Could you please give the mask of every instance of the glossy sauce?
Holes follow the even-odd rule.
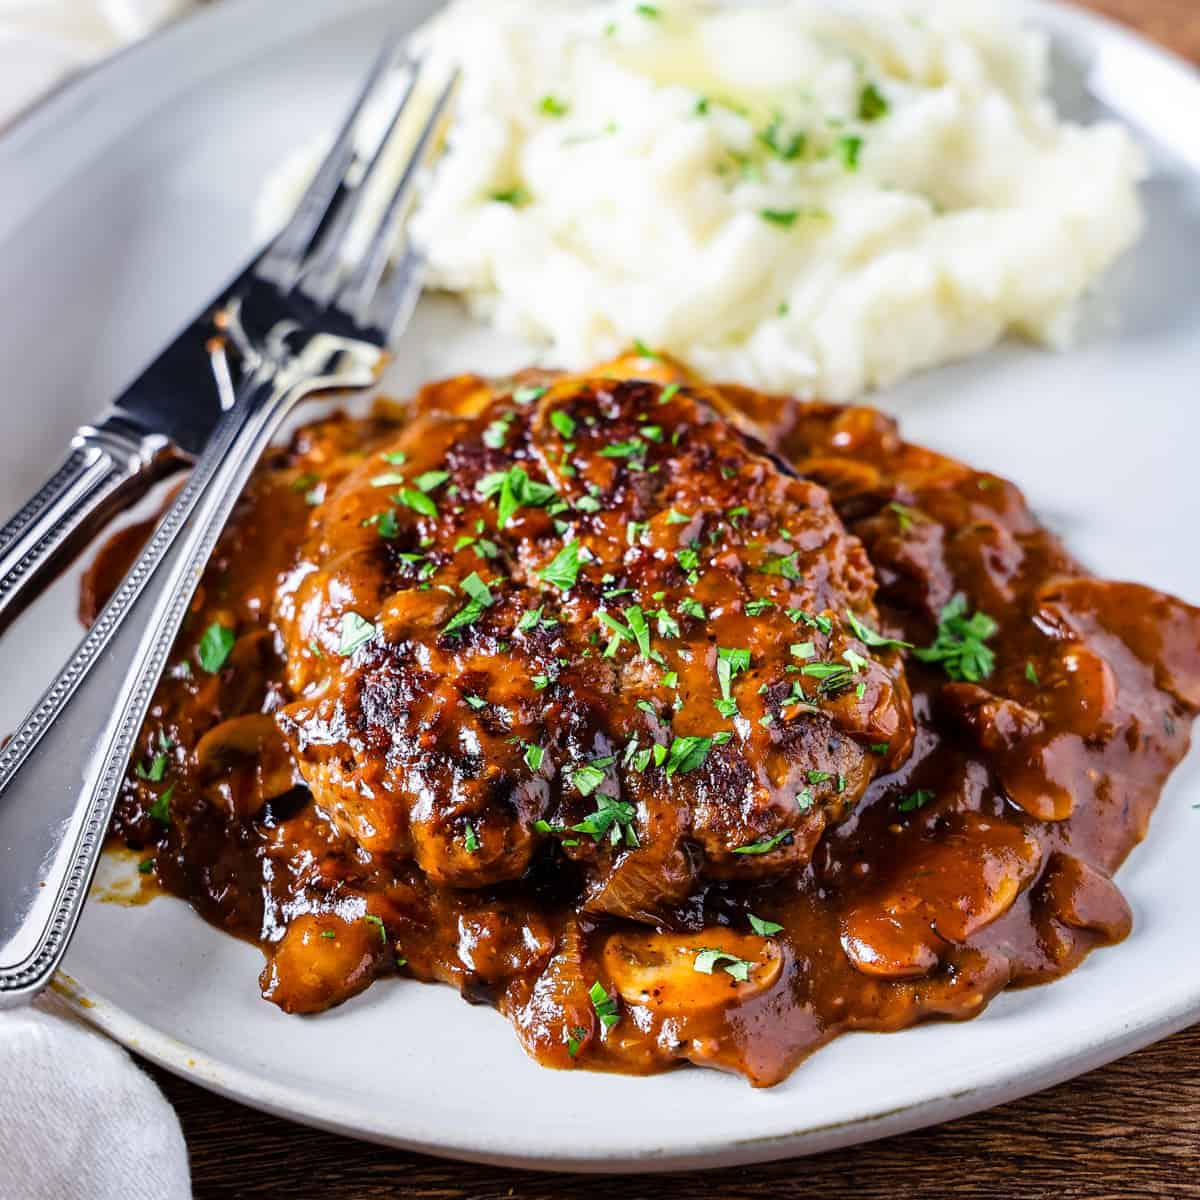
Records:
[[[778,1083],[813,1049],[845,1029],[895,1030],[930,1017],[970,1018],[1005,986],[1048,981],[1072,969],[1093,947],[1118,942],[1130,931],[1130,911],[1109,877],[1144,833],[1166,777],[1186,752],[1191,721],[1200,704],[1200,612],[1137,585],[1092,580],[1033,519],[1013,485],[901,442],[892,422],[871,409],[802,404],[734,389],[710,390],[666,364],[633,360],[596,373],[683,384],[827,490],[846,529],[863,543],[878,585],[872,616],[882,633],[923,648],[933,643],[941,611],[956,596],[995,621],[993,670],[977,682],[950,679],[942,667],[903,655],[916,735],[899,752],[884,746],[861,792],[784,871],[694,873],[684,895],[660,897],[654,911],[632,921],[584,904],[592,863],[547,839],[512,877],[453,887],[392,848],[368,850],[311,798],[279,714],[298,698],[296,641],[279,612],[314,557],[303,546],[377,455],[404,434],[404,418],[334,419],[311,426],[261,465],[210,565],[142,735],[143,757],[124,785],[112,833],[144,853],[146,877],[193,904],[208,921],[264,947],[263,994],[290,1012],[313,1013],[350,998],[384,973],[445,982],[507,1014],[527,1050],[545,1065],[650,1072],[684,1060],[742,1072],[755,1086]],[[131,534],[111,542],[91,571],[84,601],[92,610],[137,545]],[[202,668],[197,645],[214,622],[237,632],[228,660],[212,675]],[[426,389],[415,411],[452,407],[482,382],[467,378]]]

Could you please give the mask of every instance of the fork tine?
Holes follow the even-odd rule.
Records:
[[[283,288],[291,287],[310,248],[326,220],[356,156],[354,136],[361,117],[376,89],[388,73],[404,40],[404,36],[397,31],[385,41],[335,140],[286,225],[265,254],[259,266],[259,274]]]
[[[409,71],[402,94],[394,105],[388,124],[366,167],[344,197],[330,221],[326,225],[302,266],[297,278],[298,283],[302,281],[308,297],[322,307],[330,303],[345,271],[344,252],[348,239],[374,181],[378,178],[393,136],[416,91],[424,64],[418,60],[409,64]]]
[[[411,155],[367,246],[338,297],[337,304],[359,325],[377,324],[386,335],[409,300],[408,292],[419,292],[421,268],[420,257],[410,244],[405,246],[404,254],[388,286],[380,295],[379,314],[374,322],[369,322],[369,314],[398,239],[400,229],[411,209],[420,173],[438,149],[445,120],[457,89],[460,73],[456,70],[449,77],[436,98],[412,148]]]

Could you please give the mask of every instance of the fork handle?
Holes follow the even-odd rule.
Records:
[[[333,386],[364,387],[373,382],[383,362],[383,353],[367,345],[317,334],[281,369],[255,375],[219,424],[175,502],[168,508],[145,549],[53,684],[0,753],[0,1008],[18,1003],[46,985],[62,958],[91,883],[112,810],[151,698],[216,540],[260,456],[295,403],[313,391]]]
[[[8,624],[41,588],[56,568],[61,568],[114,513],[140,499],[152,483],[184,461],[167,437],[147,431],[115,409],[94,425],[83,426],[75,434],[66,460],[29,501],[0,529],[0,630]]]

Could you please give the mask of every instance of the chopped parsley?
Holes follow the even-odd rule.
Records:
[[[836,145],[837,153],[846,169],[850,171],[856,171],[859,165],[860,157],[864,142],[861,137],[854,135],[848,135],[839,139]]]
[[[348,611],[342,615],[340,629],[338,653],[342,658],[353,654],[355,650],[375,637],[377,630],[376,626],[354,611]]]
[[[979,611],[967,618],[967,598],[960,592],[942,610],[935,640],[931,646],[915,651],[916,657],[925,663],[940,664],[949,678],[959,681],[978,682],[990,676],[995,664],[995,654],[984,642],[998,632],[998,624],[989,616]]]
[[[522,406],[530,404],[544,396],[549,389],[545,386],[524,386],[516,389],[513,393],[513,401]]]
[[[605,770],[592,764],[585,764],[567,771],[567,779],[584,797],[591,796],[604,781],[605,777]]]
[[[549,419],[554,428],[565,438],[569,439],[575,434],[576,423],[572,417],[562,409],[551,411]]]
[[[472,572],[458,586],[469,598],[468,603],[454,615],[441,631],[445,634],[452,633],[473,623],[480,617],[485,609],[494,603],[494,598],[489,588],[476,572]]]
[[[411,509],[421,515],[433,518],[438,517],[438,509],[436,503],[423,491],[412,488],[404,488],[393,498],[398,502]]]
[[[589,996],[594,1010],[602,1025],[607,1029],[616,1025],[620,1019],[617,1001],[611,997],[602,985],[596,980],[589,989]]]
[[[482,442],[489,448],[498,450],[503,448],[508,435],[509,428],[514,418],[514,414],[508,413],[496,419],[489,424],[482,435]]]
[[[489,194],[489,199],[493,202],[509,205],[515,207],[521,207],[530,201],[529,195],[521,186],[506,190],[495,191]]]
[[[784,830],[774,836],[760,839],[755,842],[734,849],[732,853],[746,855],[762,855],[774,850],[782,843],[792,838],[792,830]]]
[[[198,646],[198,656],[200,664],[205,671],[211,674],[217,673],[225,663],[236,641],[234,631],[214,621],[205,631]]]
[[[393,471],[389,471],[374,476],[370,481],[373,487],[377,487],[399,486],[405,484],[406,479],[403,473]]]
[[[539,111],[545,115],[557,118],[565,117],[569,110],[569,104],[549,94],[542,98],[539,105]]]
[[[138,872],[141,874],[148,874],[153,871],[155,864],[155,859],[153,857],[142,860],[138,864]]]
[[[663,405],[667,404],[677,394],[681,386],[677,383],[671,383],[663,388],[658,398],[658,404]]]
[[[567,544],[546,567],[537,572],[542,580],[565,591],[570,590],[576,583],[581,564],[582,547],[577,540]]]
[[[640,3],[635,6],[635,12],[642,17],[649,19],[658,19],[661,15],[661,11],[657,6],[646,3]]]
[[[716,739],[708,736],[676,736],[669,747],[665,759],[667,775],[672,776],[678,773],[687,773],[702,767]]]
[[[467,852],[473,854],[479,850],[480,843],[474,827],[470,821],[464,823],[464,847]]]
[[[770,559],[759,568],[760,572],[764,574],[780,576],[790,581],[799,581],[802,577],[797,564],[797,551],[789,555],[777,557]]]
[[[922,808],[935,798],[932,790],[919,789],[908,795],[901,797],[897,803],[897,810],[904,813],[916,811]]]
[[[1040,687],[1040,681],[1036,669],[1031,661],[1026,661],[1024,673],[1026,680],[1036,687]]]
[[[889,102],[874,83],[868,83],[862,90],[859,97],[858,112],[859,119],[866,122],[872,122],[878,120],[887,115],[890,110]]]
[[[690,597],[686,597],[680,601],[679,608],[684,615],[699,620],[706,620],[706,612],[702,604]]]
[[[467,704],[475,711],[480,711],[486,708],[489,703],[483,698],[474,694],[469,694],[464,697]]]
[[[913,644],[903,641],[885,637],[864,624],[851,612],[847,610],[846,615],[847,624],[858,639],[871,648],[884,648],[893,647],[903,649],[911,649]]]
[[[148,815],[154,820],[164,825],[171,825],[170,801],[176,785],[172,783],[162,794],[157,797],[148,810]]]
[[[432,470],[422,474],[413,481],[420,492],[428,493],[436,489],[449,479],[450,473],[444,470]]]
[[[388,941],[385,923],[379,916],[369,913],[363,915],[363,921],[376,927],[381,941],[386,946]]]
[[[383,460],[393,465],[403,465],[407,460],[407,454],[401,451],[384,452],[381,456]]]
[[[747,913],[748,920],[755,933],[765,937],[780,932],[784,927],[780,924],[775,922],[762,919],[751,913]]]
[[[796,209],[787,210],[769,209],[764,209],[759,212],[760,217],[767,222],[789,229],[795,222],[800,214]]]
[[[753,963],[718,949],[711,948],[700,950],[696,956],[693,967],[696,972],[711,975],[718,964],[725,964],[722,968],[738,982],[746,982]]]
[[[540,770],[544,759],[544,749],[539,745],[531,744],[526,747],[524,754],[524,761],[531,771],[536,772]]]
[[[484,477],[479,483],[479,494],[485,498],[497,497],[497,509],[498,527],[503,530],[520,507],[545,507],[557,499],[557,494],[550,485],[532,480],[522,467],[514,466],[505,472],[495,472]]]
[[[731,685],[733,678],[750,667],[751,655],[748,649],[718,647],[717,675],[722,698],[714,703],[721,715],[727,718],[732,717],[738,713],[737,705],[731,695]]]
[[[169,742],[162,750],[155,755],[148,769],[139,764],[135,767],[135,772],[138,778],[152,782],[159,782],[163,780],[168,762],[168,756]]]

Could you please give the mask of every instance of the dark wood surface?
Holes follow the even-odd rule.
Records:
[[[900,1200],[991,1200],[1142,1200],[1149,1197],[1200,1198],[1200,1026],[1103,1069],[1046,1092],[977,1116],[834,1154],[724,1171],[656,1176],[568,1176],[477,1167],[383,1149],[294,1125],[208,1094],[192,1084],[150,1068],[179,1113],[190,1150],[196,1200],[270,1197],[375,1200],[400,1196],[432,1200],[603,1197],[607,1200],[693,1200],[697,1193],[717,1198]],[[1090,7],[1135,26],[1200,63],[1200,0],[1085,0]],[[503,1095],[498,1081],[480,1081]]]

